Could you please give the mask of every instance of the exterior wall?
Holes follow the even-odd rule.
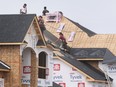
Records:
[[[52,78],[51,80],[52,76],[52,71],[53,67],[52,69],[53,65],[52,67],[53,64],[52,59],[53,55],[52,51],[49,50],[45,48],[39,48],[35,50],[37,53],[36,55],[35,54],[32,50],[31,53],[29,49],[24,52],[25,55],[23,55],[23,65],[26,66],[31,66],[31,73],[25,74],[24,74],[22,69],[22,78],[23,76],[22,80],[23,79],[22,83],[22,87],[31,87],[44,86],[42,87],[52,86]],[[35,57],[38,55],[39,55],[40,52],[44,52],[47,53],[47,59],[46,64],[47,62],[47,68],[49,69],[48,76],[47,74],[46,79],[42,79],[38,78],[38,58],[40,57]],[[26,61],[26,63],[24,62]],[[25,59],[26,57],[26,60]],[[23,70],[23,67],[22,68]]]
[[[28,85],[26,84],[22,84],[22,86],[20,87],[28,87]]]
[[[0,87],[3,87],[4,85],[4,81],[5,79],[4,78],[7,74],[7,72],[0,72]]]
[[[3,77],[1,78],[4,78],[5,87],[20,87],[21,85],[21,80],[20,82],[21,76],[21,70],[20,69],[21,65],[20,67],[21,62],[20,51],[20,47],[18,46],[0,46],[0,60],[1,60],[7,64],[11,67],[11,71],[8,73],[4,73]]]
[[[78,83],[81,83],[86,84],[85,79],[86,81],[86,77],[85,77],[81,74],[73,69],[71,69],[73,68],[67,65],[61,61],[57,59],[54,59],[54,65],[53,78],[54,82],[58,83],[59,84],[64,84],[66,85],[62,87],[78,87]]]
[[[48,69],[48,73],[47,74],[49,75],[46,75],[46,79],[42,79],[38,78],[38,86],[42,87],[40,86],[45,87],[52,86],[53,85],[52,82],[53,82],[52,78],[53,68],[53,51],[50,50],[45,48],[39,48],[38,51],[38,55],[40,52],[44,52],[47,53],[47,57],[46,66]]]
[[[29,86],[34,87],[36,87],[36,85],[41,86],[52,86],[52,78],[51,80],[52,76],[52,69],[54,68],[51,68],[53,64],[52,62],[53,54],[52,50],[51,50],[47,48],[37,48],[36,45],[39,38],[38,35],[37,35],[33,25],[32,25],[29,30],[29,32],[27,32],[27,34],[24,39],[28,44],[24,45],[21,45],[20,48],[20,54],[22,57],[24,49],[29,48],[31,48],[35,53],[35,54],[34,56],[32,51],[31,55],[31,59],[28,60],[31,61],[31,67],[32,67],[30,76],[28,80],[29,81],[31,82],[25,83],[25,86],[22,82],[23,87],[31,87]],[[38,70],[37,68],[38,66],[38,60],[39,56],[38,58],[40,52],[41,52],[44,51],[47,55],[47,66],[49,69],[49,75],[45,77],[48,79],[43,79],[37,78],[38,76],[38,72],[37,74]],[[26,54],[29,55],[31,54]],[[31,76],[31,80],[30,78]]]
[[[87,82],[91,85],[84,86],[87,87],[109,87],[107,84],[103,83],[91,82]]]
[[[37,87],[37,82],[38,76],[38,72],[37,59],[35,53],[36,52],[31,51],[31,86],[29,87]]]
[[[31,49],[27,48],[23,50],[22,55],[22,68],[21,66],[22,74],[22,80],[21,78],[22,82],[22,85],[25,87],[27,84],[27,87],[30,82],[30,78],[31,68]],[[23,85],[26,84],[25,86]]]
[[[4,77],[6,73],[2,72],[0,72],[0,78],[4,78]]]
[[[71,68],[73,67],[71,67],[65,63],[64,64],[61,60],[57,59],[54,58],[53,60],[54,64],[53,79],[53,81],[57,83],[58,84],[62,85],[64,87],[106,87],[106,84],[104,83],[90,82],[89,83],[86,79],[86,76],[85,76],[79,72],[73,69]],[[80,86],[83,85],[85,86]]]
[[[27,62],[23,62],[22,69],[22,84],[21,82],[22,86],[23,87],[37,87],[37,78],[38,76],[37,71],[38,73],[37,68],[37,52],[35,52],[37,48],[36,49],[37,40],[38,42],[38,37],[34,28],[34,26],[32,23],[31,26],[29,29],[29,30],[26,35],[24,39],[28,44],[22,45],[20,47],[20,55],[24,56],[25,55],[24,60]],[[29,74],[24,74],[23,72],[23,68],[24,66],[28,66],[31,67],[30,70],[32,72],[27,73]],[[25,53],[24,50],[26,49],[29,49],[25,51],[27,52]],[[24,55],[23,53],[24,52]]]
[[[28,86],[33,87],[37,87],[37,74],[38,76],[37,71],[37,60],[35,52],[31,49],[30,48],[26,48],[23,52],[22,59],[22,87],[30,87]]]
[[[109,76],[113,79],[113,83],[112,84],[111,83],[112,87],[116,87],[116,63],[111,64],[107,65],[109,64],[102,64],[102,62],[99,62],[99,66],[101,70],[105,73],[107,73],[105,74]]]

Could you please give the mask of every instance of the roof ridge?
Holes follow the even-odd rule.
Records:
[[[88,33],[86,34],[90,37],[96,35],[96,33],[88,29],[76,22],[66,17],[67,19],[77,26],[86,33]]]

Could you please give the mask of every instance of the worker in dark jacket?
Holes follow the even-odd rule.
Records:
[[[45,16],[47,15],[45,14],[50,12],[48,11],[46,6],[45,5],[43,12],[42,11],[43,16]]]

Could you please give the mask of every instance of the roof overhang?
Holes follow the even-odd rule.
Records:
[[[57,58],[62,61],[66,64],[73,68],[77,71],[81,73],[87,77],[92,81],[94,81],[94,79],[82,71],[76,67],[69,63],[64,60],[59,56],[57,55],[62,55],[63,54],[58,54],[60,52],[55,53],[57,54],[55,57],[56,58]],[[55,50],[54,52],[56,52]]]
[[[63,54],[57,51],[54,51],[55,55],[54,55],[54,58],[56,58],[62,61],[63,62],[73,68],[77,71],[81,73],[85,76],[86,76],[87,79],[87,81],[91,81],[91,82],[107,82],[106,79],[100,79],[96,77],[96,80],[95,77],[92,76],[86,73],[86,69],[85,72],[77,67],[77,64],[75,65],[75,60],[74,57],[72,57],[70,56],[70,59],[68,58],[67,54],[64,54],[64,55]],[[81,64],[79,63],[79,61],[77,60],[78,62],[77,63],[79,63],[79,66],[81,66]],[[69,63],[69,61],[72,61]],[[65,56],[65,57],[64,56]],[[67,56],[67,57],[66,56]],[[83,64],[82,64],[83,65]],[[84,66],[83,66],[84,67]],[[99,76],[99,75],[98,76]]]
[[[98,82],[103,83],[107,83],[107,81],[99,80],[95,80],[87,79],[87,81],[92,82]]]
[[[11,66],[9,66],[3,62],[1,60],[0,62],[0,71],[4,71],[9,72],[11,68],[9,67]]]
[[[109,64],[116,63],[116,56],[111,52],[110,52],[107,48],[106,53],[103,60],[103,64]]]
[[[102,58],[95,58],[97,59],[93,58],[81,58],[76,60],[85,61],[102,61],[104,59]]]
[[[27,43],[23,43],[19,42],[20,43],[0,43],[0,45],[22,45]]]
[[[76,59],[82,61],[89,61],[87,60],[92,61],[103,61],[103,63],[109,63],[116,62],[116,56],[114,56],[114,55],[111,51],[106,48],[73,48],[71,49],[71,53],[75,58]]]
[[[39,38],[41,38],[41,41],[42,39],[44,44],[46,47],[46,42],[42,32],[40,28],[38,23],[38,19],[37,16],[35,16],[33,22],[34,23],[36,32],[39,32],[39,36],[38,34]]]

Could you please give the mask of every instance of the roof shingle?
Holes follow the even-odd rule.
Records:
[[[0,43],[17,43],[22,42],[26,33],[29,28],[31,23],[32,23],[33,17],[34,19],[35,14],[31,14],[25,15],[15,14],[17,15],[0,15]]]

